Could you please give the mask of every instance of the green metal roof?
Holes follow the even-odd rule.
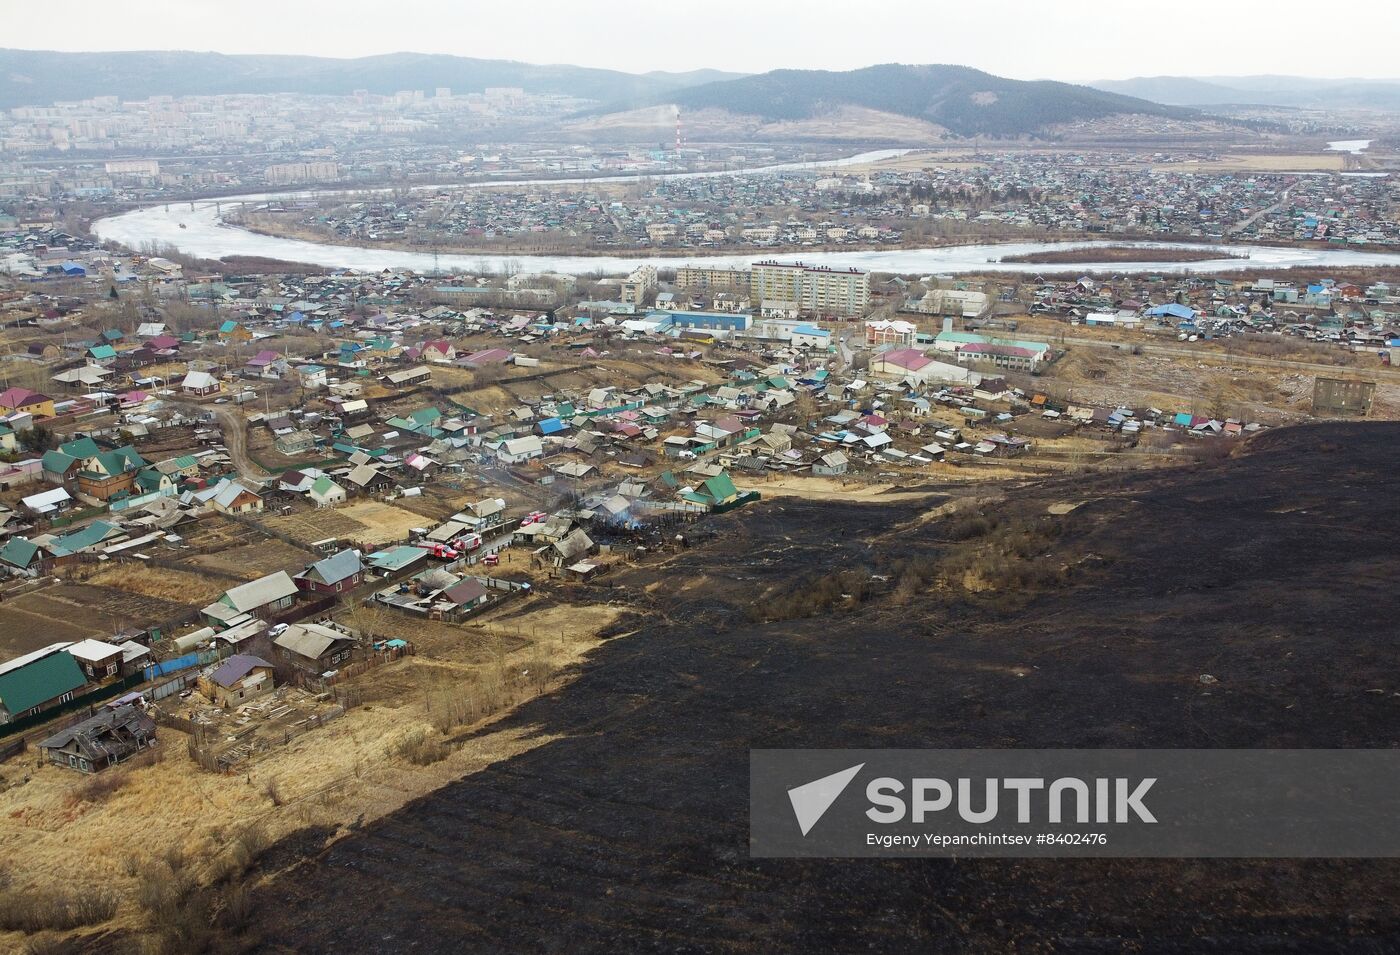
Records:
[[[727,473],[722,473],[707,480],[704,485],[705,489],[716,503],[721,503],[737,495],[738,491]]]
[[[101,453],[101,449],[91,437],[85,436],[61,444],[57,450],[73,458],[87,458]]]
[[[27,568],[38,553],[38,546],[32,542],[22,537],[11,537],[0,550],[0,559],[16,567]]]
[[[0,676],[0,702],[11,715],[17,717],[36,707],[82,687],[86,681],[75,659],[65,651],[57,651]]]
[[[131,446],[125,446],[109,452],[103,452],[90,456],[100,461],[103,468],[108,475],[118,475],[143,467],[147,464]]]
[[[83,528],[53,541],[53,547],[71,553],[76,553],[85,548],[94,546],[106,538],[117,527],[105,521],[97,520]]]
[[[79,460],[59,450],[49,450],[44,453],[41,463],[42,470],[56,474],[63,474]]]

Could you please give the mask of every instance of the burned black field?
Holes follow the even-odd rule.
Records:
[[[864,506],[777,500],[711,520],[709,538],[665,565],[662,586],[643,592],[658,571],[643,568],[618,579],[614,598],[634,604],[636,632],[604,644],[575,683],[516,712],[508,720],[561,738],[450,786],[342,840],[263,887],[257,901],[264,951],[566,952],[985,951],[1394,951],[1400,948],[1400,861],[751,861],[746,850],[749,747],[1395,747],[1400,740],[1395,583],[1400,577],[1400,425],[1312,426],[1264,434],[1227,459],[1175,471],[1082,477],[1001,489],[991,498]]]

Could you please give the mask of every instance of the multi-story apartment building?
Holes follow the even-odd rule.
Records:
[[[744,269],[695,266],[683,266],[677,270],[677,286],[688,291],[713,294],[726,293],[747,296],[750,290],[750,272]]]
[[[869,304],[869,274],[855,269],[841,269],[768,261],[753,264],[750,275],[751,295],[754,301],[794,303],[801,312],[823,315],[859,315],[865,312]]]
[[[112,177],[125,176],[153,179],[160,175],[160,165],[158,160],[152,159],[126,159],[122,160],[109,161],[105,162],[105,172]]]
[[[643,305],[648,294],[657,288],[657,270],[654,266],[644,265],[638,267],[622,282],[621,287],[620,299],[622,303],[637,306]]]
[[[302,182],[334,180],[340,178],[340,170],[337,162],[322,161],[318,162],[286,163],[266,167],[265,178],[269,184],[285,184]]]

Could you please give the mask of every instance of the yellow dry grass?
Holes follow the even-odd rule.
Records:
[[[740,490],[756,490],[766,497],[795,497],[811,500],[869,502],[891,502],[916,500],[928,497],[935,491],[902,491],[898,485],[885,483],[873,484],[855,481],[844,481],[840,478],[788,476],[770,481],[744,482]]]
[[[348,826],[374,820],[460,777],[552,740],[535,727],[488,729],[500,713],[478,721],[487,731],[467,733],[468,724],[441,731],[443,693],[509,676],[514,680],[501,702],[514,705],[557,686],[557,680],[534,680],[527,670],[553,673],[579,660],[598,643],[597,633],[616,619],[619,611],[606,606],[517,606],[508,617],[473,628],[481,632],[542,635],[477,665],[413,656],[370,671],[359,679],[367,686],[384,681],[404,685],[396,698],[349,710],[344,716],[256,760],[245,770],[227,776],[203,772],[187,757],[185,734],[164,727],[157,733],[162,760],[151,765],[123,765],[91,779],[121,782],[113,791],[83,797],[90,778],[25,757],[0,766],[0,857],[11,888],[17,891],[111,887],[125,898],[114,924],[139,928],[141,913],[133,900],[141,865],[179,853],[198,877],[212,877],[240,832],[256,826],[274,840],[310,826],[325,826],[343,836]],[[403,756],[404,740],[417,734],[441,746],[446,758],[418,766]],[[0,933],[0,951],[19,951],[24,941],[19,933]]]
[[[1343,153],[1332,152],[1313,154],[1246,154],[1234,155],[1211,161],[1158,164],[1153,166],[1154,171],[1179,172],[1230,172],[1247,171],[1270,172],[1311,171],[1341,171],[1344,167]]]
[[[471,370],[448,365],[432,365],[432,381],[435,386],[445,391],[450,391],[454,389],[470,389],[476,384],[477,376]]]
[[[360,533],[365,542],[375,544],[388,543],[405,539],[411,529],[425,525],[425,518],[421,515],[377,501],[361,500],[338,510],[339,514],[364,525],[366,530]]]
[[[92,583],[146,596],[186,604],[204,604],[216,598],[228,585],[227,581],[186,572],[132,563],[107,567],[87,580]]]
[[[453,399],[479,412],[490,414],[498,414],[517,406],[520,402],[503,388],[495,385],[491,385],[483,388],[464,388],[460,390],[447,392]]]

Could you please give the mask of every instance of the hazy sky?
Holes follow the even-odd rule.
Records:
[[[570,63],[639,72],[710,67],[752,73],[780,67],[846,69],[884,62],[965,64],[1010,77],[1085,80],[1166,74],[1219,75],[1286,73],[1316,76],[1386,77],[1400,75],[1394,59],[1400,34],[1400,1],[1383,0],[1114,0],[849,0],[382,0],[67,0],[59,4],[5,0],[0,17],[0,46],[68,50],[184,49],[242,53],[298,53],[347,57],[407,50],[544,63]]]

